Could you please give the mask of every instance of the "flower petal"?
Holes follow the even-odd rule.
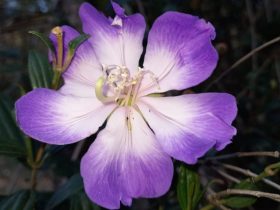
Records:
[[[203,156],[213,145],[219,150],[222,149],[231,142],[232,137],[236,134],[236,129],[230,125],[236,116],[237,111],[235,98],[232,95],[223,93],[206,93],[204,94],[191,94],[174,97],[143,97],[138,104],[140,109],[148,123],[155,133],[163,148],[168,154],[177,159],[185,162],[191,164],[195,163],[199,157]]]
[[[114,20],[110,20],[88,3],[83,3],[80,9],[80,16],[83,24],[83,28],[84,32],[89,33],[91,36],[89,40],[93,47],[100,62],[105,65],[123,65],[127,66],[130,71],[133,72],[137,70],[139,60],[143,50],[142,42],[145,30],[145,21],[142,15],[138,14],[131,15],[129,16],[125,16],[121,7],[115,3],[113,3],[113,8],[117,14]]]
[[[20,98],[16,103],[16,115],[19,126],[26,134],[37,140],[51,144],[67,144],[79,141],[95,133],[112,111],[115,105],[104,105],[95,98],[81,98],[69,96],[66,96],[55,91],[47,89],[40,88],[34,90]]]
[[[64,94],[77,96],[80,97],[94,97],[94,87],[97,80],[102,74],[102,68],[100,63],[97,59],[94,52],[93,48],[89,42],[90,41],[85,41],[80,45],[76,51],[71,63],[68,68],[63,74],[64,84],[62,88],[59,91]],[[76,38],[80,35],[76,30],[68,26],[62,26],[64,46],[64,56],[66,56],[68,49],[68,43],[72,40]],[[57,48],[57,41],[54,35],[51,33],[50,37]]]
[[[120,206],[120,201],[125,205],[130,205],[133,198],[144,197],[148,198],[152,197],[156,197],[166,193],[170,186],[173,173],[173,165],[170,157],[162,151],[161,147],[156,140],[154,135],[140,115],[134,110],[130,110],[131,128],[129,132],[126,116],[126,112],[125,108],[118,108],[109,119],[106,128],[99,133],[97,138],[83,158],[81,164],[81,173],[84,180],[85,189],[89,197],[96,203],[106,208],[113,209],[118,209]]]
[[[215,32],[212,25],[197,17],[177,12],[166,12],[155,21],[149,34],[147,48],[144,63],[144,68],[153,72],[157,78],[160,89],[158,89],[157,84],[147,76],[142,85],[142,95],[155,92],[163,92],[174,89],[181,90],[197,85],[209,77],[216,66],[218,58],[218,55],[214,47],[212,46],[211,41],[215,36]]]

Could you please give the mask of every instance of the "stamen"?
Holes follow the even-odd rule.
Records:
[[[154,74],[150,71],[139,67],[138,71],[134,77],[131,77],[128,69],[126,66],[114,65],[102,65],[103,76],[99,78],[96,84],[95,90],[97,98],[104,103],[116,101],[120,106],[134,106],[141,84],[144,75],[149,74],[154,82],[158,85],[158,81]],[[112,91],[114,95],[110,97],[105,96],[103,91],[105,87]]]
[[[115,101],[115,98],[109,97],[104,96],[103,92],[103,88],[105,83],[105,81],[104,77],[100,77],[97,81],[95,87],[95,94],[96,96],[101,102],[106,103],[112,102]]]
[[[157,79],[154,73],[149,70],[146,70],[140,67],[138,67],[138,81],[136,86],[135,86],[133,95],[132,102],[130,103],[134,104],[138,94],[141,83],[142,80],[145,74],[149,74],[153,82],[157,84],[158,89],[160,89],[160,87]]]

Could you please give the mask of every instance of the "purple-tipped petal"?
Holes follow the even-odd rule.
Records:
[[[125,16],[121,7],[115,3],[112,4],[117,14],[114,20],[110,20],[88,3],[83,3],[80,8],[79,13],[83,24],[83,28],[84,32],[90,34],[91,36],[89,40],[93,47],[100,62],[105,65],[122,65],[127,66],[130,71],[133,72],[137,70],[139,60],[143,49],[142,42],[145,30],[145,21],[142,15],[138,14],[131,15],[129,16]]]
[[[121,201],[125,205],[130,205],[133,198],[145,197],[146,198],[157,197],[166,193],[170,186],[173,173],[173,165],[169,156],[163,152],[153,133],[148,127],[142,117],[134,110],[127,110],[124,108],[118,108],[109,119],[105,129],[98,134],[97,138],[83,158],[81,164],[81,172],[84,182],[86,192],[92,201],[106,208],[113,209],[118,209]],[[130,124],[126,118],[126,111],[130,112]]]
[[[115,13],[116,13],[116,15],[122,18],[124,18],[126,16],[125,13],[125,12],[124,8],[123,8],[118,4],[112,1],[111,2],[111,3]]]
[[[95,133],[105,120],[114,108],[115,105],[106,105],[106,106],[94,98],[83,98],[67,96],[55,91],[47,89],[40,88],[34,90],[23,96],[16,102],[16,116],[19,127],[23,130],[24,133],[33,138],[46,143],[53,144],[67,144],[79,141]]]
[[[155,92],[162,92],[174,89],[180,90],[194,86],[200,83],[209,77],[216,66],[218,58],[218,54],[210,41],[215,37],[215,32],[212,25],[197,17],[177,12],[166,12],[155,21],[149,34],[147,48],[144,63],[144,68],[153,72],[158,80],[158,85],[148,74],[143,82],[142,89],[142,95],[144,95]],[[159,84],[160,90],[158,87]]]
[[[77,96],[80,97],[95,97],[93,89],[94,89],[96,81],[102,74],[102,68],[100,63],[97,59],[94,51],[91,45],[87,40],[80,45],[76,51],[71,63],[68,67],[63,74],[64,84],[62,88],[59,91],[64,94]],[[63,35],[64,57],[66,57],[68,50],[68,43],[80,35],[76,30],[69,26],[62,26]],[[57,40],[55,36],[51,33],[50,37],[54,44],[57,49]]]
[[[231,124],[237,114],[237,110],[235,98],[232,95],[223,93],[207,93],[203,94],[192,94],[173,97],[143,97],[138,105],[145,118],[155,133],[157,138],[165,151],[174,158],[184,161],[187,163],[192,164],[196,163],[197,159],[205,154],[208,150],[214,146],[218,149],[221,149],[231,142],[232,137],[236,134],[236,129]]]

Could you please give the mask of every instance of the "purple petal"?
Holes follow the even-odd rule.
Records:
[[[122,18],[126,17],[125,16],[125,10],[118,4],[112,1],[111,2],[112,6],[114,10],[114,11],[116,14],[117,15]]]
[[[59,145],[72,143],[83,139],[95,133],[102,124],[113,109],[115,105],[104,105],[95,98],[81,98],[69,96],[66,96],[55,91],[47,89],[40,88],[34,90],[20,98],[16,103],[16,115],[19,126],[23,131],[26,134],[37,140],[51,144],[59,144]]]
[[[85,190],[92,201],[106,208],[113,209],[118,209],[121,201],[125,205],[130,205],[133,198],[145,197],[146,198],[157,197],[166,193],[170,186],[173,173],[173,165],[171,159],[162,150],[154,135],[140,115],[134,110],[127,110],[124,108],[118,108],[109,119],[106,128],[99,133],[97,138],[83,158],[81,164],[81,173],[84,180]],[[128,131],[128,122],[125,113],[130,113],[131,127]]]
[[[101,65],[97,59],[94,51],[91,45],[88,41],[84,41],[77,49],[70,65],[64,73],[63,72],[64,85],[59,91],[64,94],[77,96],[80,97],[94,97],[94,91],[93,91],[95,84],[96,80],[102,75],[102,69]],[[68,26],[62,26],[64,46],[64,56],[66,56],[68,49],[68,43],[80,35],[76,30]],[[57,48],[57,41],[54,35],[51,33],[50,37],[54,43]]]
[[[197,17],[177,12],[167,12],[158,18],[153,25],[148,38],[148,43],[144,63],[144,68],[153,72],[157,78],[159,82],[160,89],[158,89],[157,84],[147,76],[145,81],[143,81],[142,94],[143,95],[154,92],[162,92],[174,89],[180,90],[194,86],[200,83],[209,77],[216,66],[218,58],[218,55],[214,47],[212,46],[211,41],[215,36],[215,32],[212,25]]]
[[[185,161],[186,163],[193,164],[213,146],[217,149],[221,149],[231,142],[232,137],[236,134],[236,129],[230,125],[236,116],[237,112],[236,102],[234,97],[228,94],[222,93],[207,93],[203,94],[192,94],[173,97],[143,97],[138,105],[145,118],[155,133],[157,138],[166,152],[173,157],[179,160]]]
[[[130,71],[136,71],[138,66],[139,59],[143,50],[142,41],[144,35],[145,29],[145,23],[144,19],[141,14],[136,14],[129,16],[124,15],[121,7],[113,2],[113,6],[117,14],[117,15],[113,21],[110,20],[88,3],[83,3],[80,9],[79,13],[83,24],[83,28],[84,32],[90,34],[91,36],[89,40],[94,48],[97,56],[100,62],[105,65],[123,65],[127,66]]]

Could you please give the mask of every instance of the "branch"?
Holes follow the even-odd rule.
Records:
[[[258,198],[262,197],[270,199],[275,201],[280,202],[280,196],[279,194],[269,193],[258,191],[249,190],[233,189],[227,189],[227,190],[219,192],[215,194],[209,195],[210,196],[209,199],[219,199],[219,198],[231,195],[242,195],[258,197]]]
[[[218,173],[222,176],[231,181],[235,183],[240,183],[240,180],[234,177],[227,173],[223,170],[217,169],[219,168],[214,167],[214,168],[216,171]]]
[[[215,157],[211,157],[205,158],[206,162],[208,160],[222,160],[232,158],[246,157],[259,156],[266,156],[270,157],[279,158],[280,156],[280,155],[279,151],[272,151],[274,152],[269,151],[265,151],[259,152],[260,151],[256,151],[254,152],[240,152],[224,155],[219,156]]]
[[[280,185],[279,185],[276,183],[270,180],[263,177],[260,179],[256,177],[260,176],[254,173],[248,169],[244,169],[233,165],[227,164],[221,164],[224,168],[234,171],[238,172],[247,176],[253,177],[256,181],[257,178],[257,181],[260,180],[274,188],[278,190],[280,190]]]
[[[251,57],[256,53],[262,50],[271,45],[280,41],[280,36],[279,36],[275,38],[254,49],[250,52],[244,56],[234,63],[231,67],[227,69],[218,77],[209,84],[205,89],[205,91],[209,90],[210,88],[211,87],[218,82],[227,75],[230,71],[238,66],[245,61]]]

